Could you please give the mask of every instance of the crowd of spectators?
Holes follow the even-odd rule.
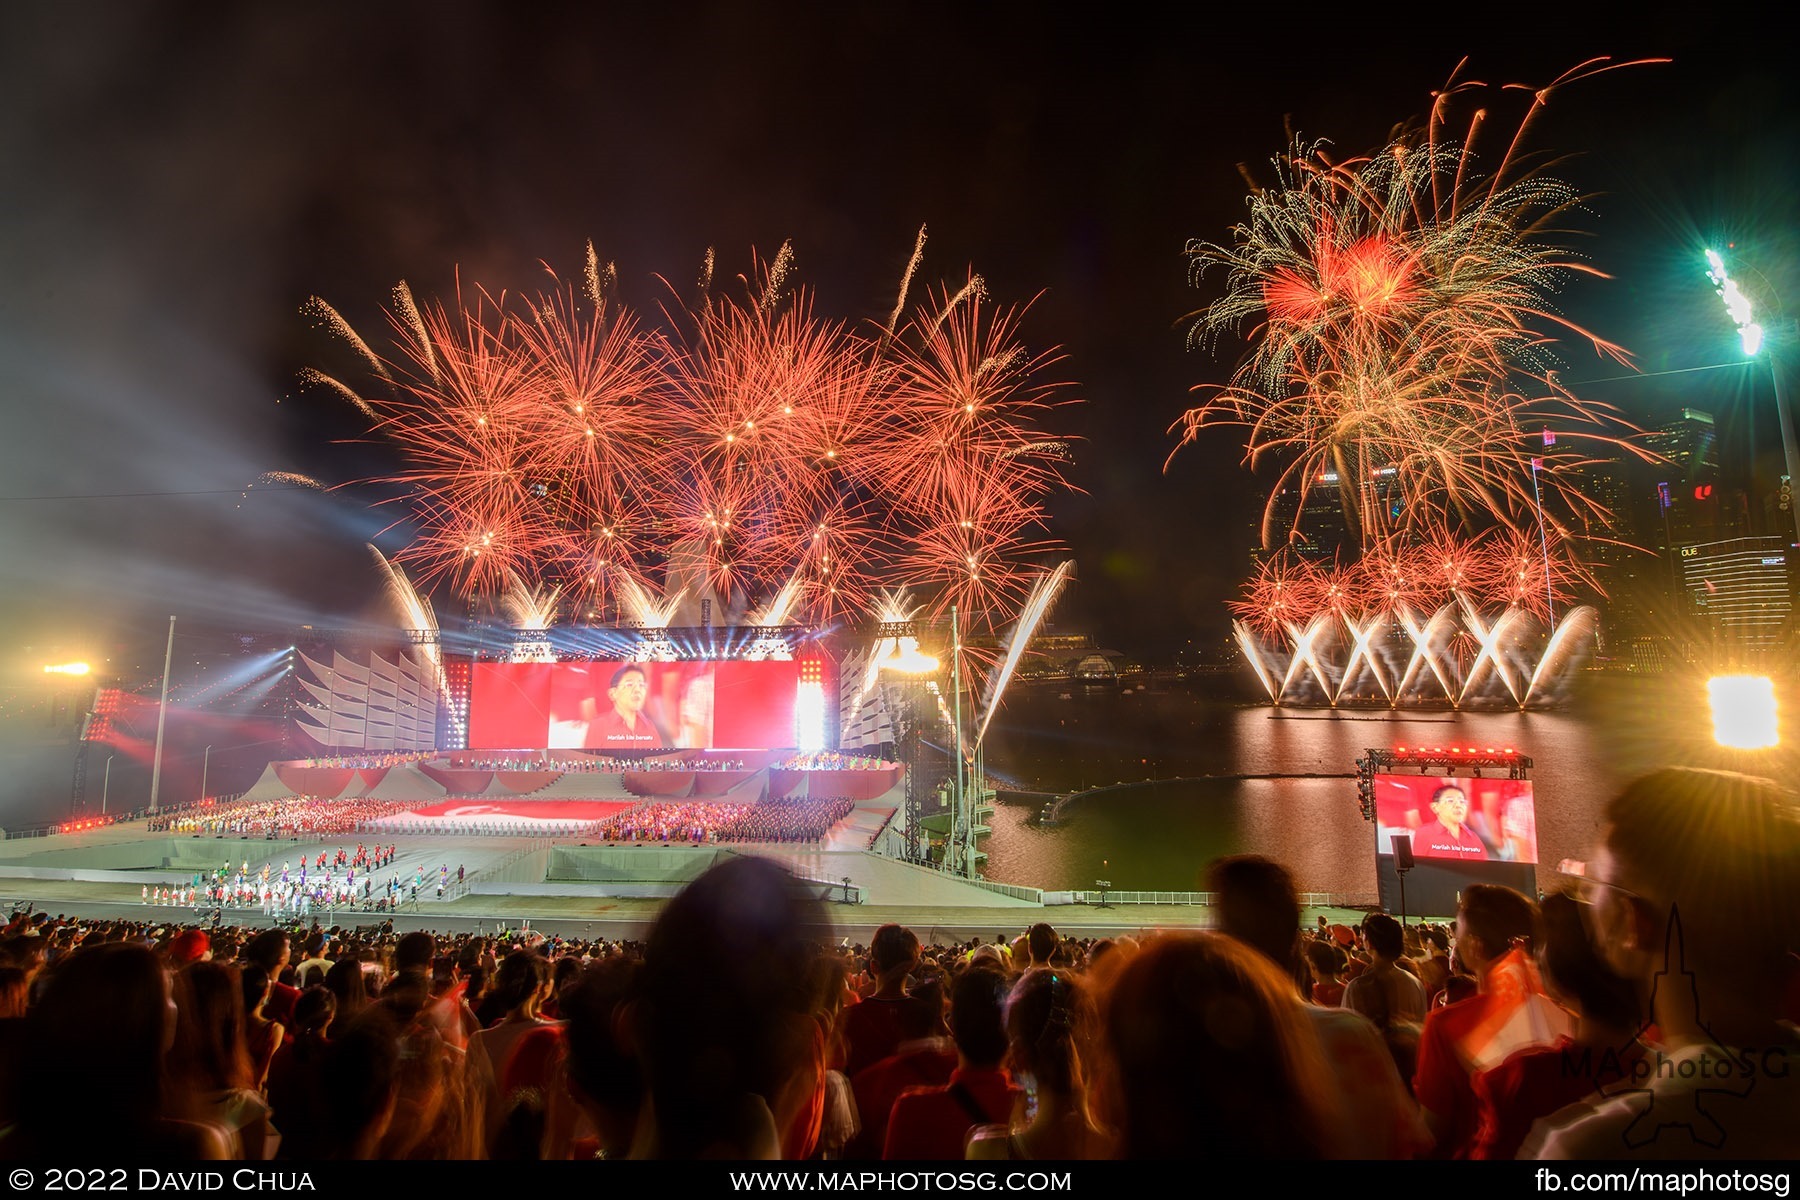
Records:
[[[170,832],[198,836],[228,836],[276,839],[326,838],[373,831],[381,819],[409,810],[410,802],[369,799],[365,797],[339,798],[300,795],[268,800],[239,800],[148,817],[147,830],[151,832]]]
[[[316,768],[378,769],[428,761],[452,770],[479,770],[513,772],[616,773],[644,771],[734,771],[748,769],[743,759],[711,755],[703,757],[651,754],[622,756],[602,754],[558,755],[554,752],[527,752],[515,754],[472,754],[435,751],[370,753],[316,757],[300,760],[302,766]],[[880,766],[879,760],[865,760],[845,755],[843,766],[817,766],[803,769],[849,769],[863,765]]]
[[[750,803],[718,801],[658,801],[645,803],[603,821],[593,828],[593,835],[608,841],[709,843],[732,842],[806,843],[820,841],[832,827],[854,811],[855,801],[844,798],[807,797],[771,799]]]
[[[804,797],[765,800],[752,806],[716,829],[712,840],[735,842],[803,843],[821,841],[834,825],[848,817],[854,810],[856,801],[846,798]]]
[[[640,842],[683,842],[698,843],[716,840],[716,832],[754,807],[754,803],[735,803],[720,801],[654,801],[637,805],[598,824],[594,831],[596,837],[609,841]]]
[[[71,1160],[103,1134],[110,1153],[133,1159],[678,1158],[900,1160],[1131,1158],[1792,1158],[1800,1153],[1800,1039],[1791,1023],[1800,879],[1800,805],[1771,783],[1681,769],[1647,776],[1616,796],[1579,891],[1537,900],[1491,884],[1464,889],[1454,927],[1410,930],[1380,913],[1349,926],[1302,930],[1295,884],[1279,863],[1244,855],[1208,867],[1215,929],[1077,941],[1044,924],[984,941],[929,946],[900,924],[879,928],[867,949],[834,938],[819,900],[769,860],[735,856],[715,865],[665,905],[643,943],[339,930],[214,931],[17,915],[0,936],[0,1156]]]
[[[811,753],[792,755],[774,764],[776,769],[814,771],[859,770],[874,770],[892,768],[897,764],[876,757],[851,754],[835,751],[822,751]]]
[[[300,765],[311,768],[343,768],[366,770],[394,767],[437,758],[440,752],[435,750],[417,751],[361,751],[354,754],[327,756],[317,756],[298,761]]]

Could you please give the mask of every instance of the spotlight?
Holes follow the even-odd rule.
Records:
[[[1750,750],[1770,748],[1778,745],[1778,707],[1772,679],[1766,676],[1733,675],[1712,677],[1707,684],[1715,740],[1723,747]]]

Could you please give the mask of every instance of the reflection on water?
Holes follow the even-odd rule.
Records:
[[[1594,842],[1605,802],[1624,780],[1646,769],[1673,764],[1731,767],[1792,778],[1795,755],[1784,749],[1779,760],[1723,752],[1713,745],[1700,682],[1682,677],[1592,676],[1568,710],[1548,712],[1343,712],[1285,709],[1242,703],[1231,684],[1211,679],[1119,691],[1086,691],[1063,684],[1014,686],[987,736],[988,762],[995,775],[1021,788],[1058,793],[1122,781],[1159,780],[1154,786],[1102,792],[1064,808],[1065,823],[1051,829],[1034,825],[1040,802],[1001,803],[990,823],[988,877],[1047,889],[1090,888],[1100,877],[1129,890],[1198,890],[1206,862],[1223,853],[1260,852],[1289,865],[1303,891],[1374,893],[1374,826],[1361,819],[1352,776],[1355,758],[1370,747],[1512,747],[1533,758],[1540,847],[1540,887],[1554,886],[1558,861],[1585,856]],[[1218,778],[1257,775],[1337,778]]]

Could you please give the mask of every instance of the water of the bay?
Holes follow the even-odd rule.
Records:
[[[1055,828],[1036,824],[1043,801],[1014,798],[998,805],[985,843],[988,878],[1049,889],[1089,889],[1101,878],[1120,890],[1201,890],[1204,865],[1221,854],[1261,853],[1288,865],[1302,890],[1369,896],[1375,892],[1374,829],[1359,813],[1352,765],[1365,748],[1473,746],[1516,749],[1534,759],[1541,887],[1555,884],[1560,860],[1584,858],[1592,848],[1607,800],[1630,776],[1664,765],[1719,766],[1792,779],[1795,766],[1791,735],[1779,751],[1723,752],[1714,744],[1703,680],[1689,675],[1640,676],[1590,673],[1564,709],[1526,712],[1412,712],[1279,709],[1246,701],[1236,681],[1219,677],[1153,682],[1126,680],[1123,686],[1091,690],[1064,682],[1014,685],[988,733],[985,748],[994,783],[1060,794],[1120,782],[1156,780],[1151,786],[1103,790],[1066,805]]]

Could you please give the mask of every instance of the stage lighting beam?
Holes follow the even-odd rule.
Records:
[[[1778,720],[1779,710],[1772,679],[1766,676],[1744,675],[1729,675],[1710,678],[1707,687],[1715,741],[1725,748],[1745,750],[1771,749],[1779,744]]]

